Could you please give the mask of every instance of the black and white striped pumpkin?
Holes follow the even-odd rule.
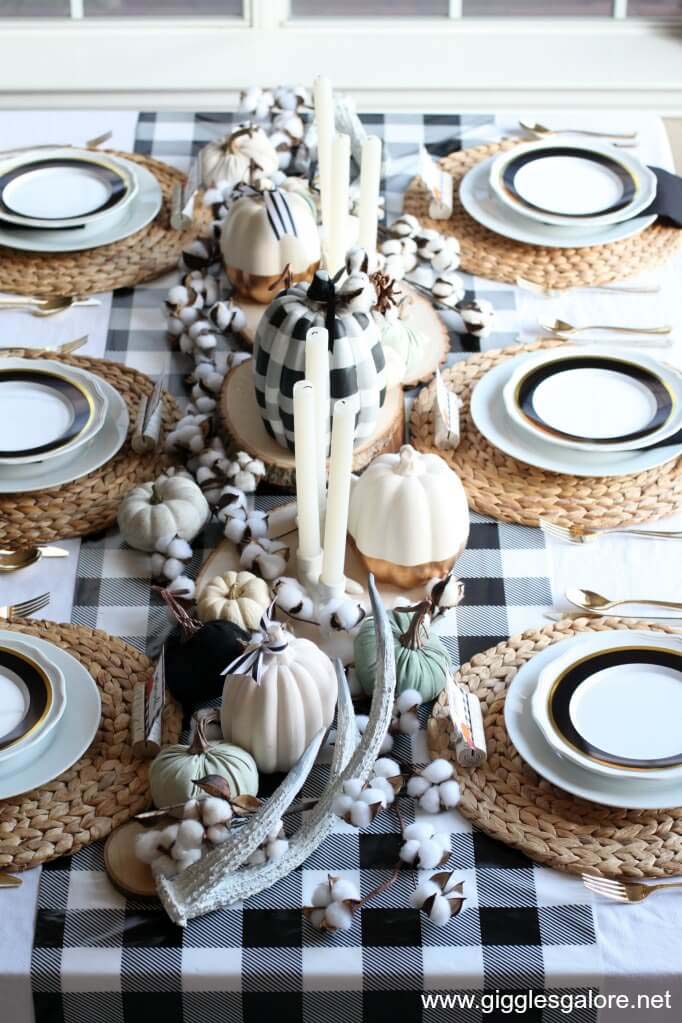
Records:
[[[255,390],[265,429],[283,447],[294,449],[293,390],[295,383],[304,378],[306,336],[311,327],[326,327],[329,333],[330,363],[330,419],[335,400],[357,396],[358,402],[354,440],[356,446],[368,440],[375,431],[378,416],[386,395],[385,363],[379,330],[370,311],[375,296],[372,285],[365,273],[352,273],[338,289],[325,272],[318,272],[310,283],[299,283],[281,292],[264,311],[255,336],[253,364]]]

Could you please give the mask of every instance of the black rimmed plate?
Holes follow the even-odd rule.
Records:
[[[28,458],[43,454],[48,456],[67,447],[86,429],[94,413],[93,399],[84,387],[80,387],[72,380],[53,372],[30,369],[0,369],[0,458],[8,460]]]
[[[0,646],[0,750],[6,750],[18,744],[37,731],[49,712],[53,697],[52,686],[44,669],[28,656],[17,651]]]
[[[547,696],[547,708],[549,719],[561,743],[589,762],[630,771],[660,770],[682,766],[682,653],[679,649],[657,645],[632,644],[590,653],[563,667],[556,676]]]

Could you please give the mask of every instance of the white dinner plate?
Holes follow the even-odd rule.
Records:
[[[0,493],[25,493],[62,485],[85,476],[113,458],[126,440],[129,420],[127,406],[118,392],[104,380],[98,379],[106,400],[107,409],[103,425],[90,441],[74,451],[69,450],[46,461],[16,466],[0,465]]]
[[[55,147],[50,149],[28,151],[0,160],[0,220],[19,226],[44,229],[77,228],[121,211],[136,193],[138,185],[129,165],[105,153],[73,147]]]
[[[51,734],[50,741],[35,755],[35,750],[30,747],[15,754],[12,759],[0,764],[0,799],[11,798],[52,781],[76,762],[90,746],[99,728],[101,716],[101,703],[99,691],[93,678],[80,662],[64,649],[41,638],[22,633],[22,637],[32,649],[41,653],[59,668],[65,678],[67,701],[65,712]]]
[[[643,780],[636,776],[625,778],[604,776],[588,770],[559,755],[550,747],[536,723],[531,712],[532,695],[538,683],[540,673],[555,657],[578,649],[586,653],[597,648],[602,639],[601,634],[585,634],[579,637],[572,637],[551,645],[534,656],[518,670],[507,691],[504,710],[505,725],[510,739],[521,756],[537,773],[556,786],[581,798],[605,805],[630,809],[662,809],[682,806],[682,778],[678,776],[669,780]]]
[[[554,659],[541,671],[531,704],[534,719],[548,743],[556,752],[590,771],[613,777],[665,780],[682,777],[682,640],[673,636],[625,630],[601,634],[601,642],[588,652],[577,645]]]
[[[639,351],[621,355],[608,348],[592,345],[580,347],[564,347],[527,355],[511,375],[503,390],[505,409],[517,425],[533,436],[567,448],[595,452],[635,450],[659,442],[682,429],[682,374]]]
[[[66,702],[65,683],[63,675],[59,668],[40,651],[33,649],[24,636],[12,633],[7,630],[0,630],[0,763],[13,758],[21,751],[30,748],[36,751],[43,746],[64,713]]]
[[[489,179],[490,166],[493,157],[477,164],[464,175],[460,184],[459,197],[465,210],[475,220],[496,233],[520,242],[538,246],[566,248],[579,248],[605,244],[636,235],[656,221],[656,215],[638,216],[620,223],[597,227],[562,227],[538,222],[504,206],[493,193]]]
[[[477,429],[493,446],[524,463],[552,472],[588,477],[601,477],[629,475],[665,464],[682,454],[682,443],[648,450],[596,452],[566,448],[543,439],[523,429],[512,420],[505,407],[503,397],[504,388],[511,375],[527,356],[523,354],[501,363],[482,377],[473,388],[470,405],[471,416]]]
[[[44,463],[68,451],[70,455],[79,447],[90,441],[102,427],[106,416],[107,402],[99,377],[77,367],[45,359],[6,358],[0,364],[0,456],[0,473],[3,466],[22,467],[23,474],[31,474],[30,463]]]
[[[157,216],[162,204],[162,191],[157,179],[144,167],[124,160],[119,160],[129,169],[137,184],[137,191],[118,216],[116,212],[78,228],[46,229],[13,227],[0,223],[0,244],[15,249],[39,252],[59,253],[85,250],[113,243],[127,237],[143,228]]]
[[[494,157],[490,169],[490,186],[502,205],[526,218],[542,223],[565,227],[595,228],[624,221],[641,214],[650,206],[656,196],[657,182],[655,174],[635,157],[603,143],[588,143],[576,141],[541,140],[524,144]]]

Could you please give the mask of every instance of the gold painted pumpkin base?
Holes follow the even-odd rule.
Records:
[[[395,586],[401,589],[410,589],[424,584],[433,578],[445,576],[464,549],[465,543],[448,559],[408,566],[369,556],[359,550],[354,540],[349,534],[348,539],[368,571],[372,573],[377,581]]]
[[[267,276],[250,273],[226,264],[225,268],[228,279],[233,286],[238,296],[266,305],[270,303],[278,291],[285,287],[281,274]],[[311,280],[319,265],[319,261],[314,261],[302,272],[290,274],[292,283]]]

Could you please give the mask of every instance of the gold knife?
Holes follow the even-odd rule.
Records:
[[[7,873],[0,872],[0,888],[14,888],[19,887],[22,883],[22,879]]]

